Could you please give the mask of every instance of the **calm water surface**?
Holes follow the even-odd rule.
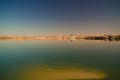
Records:
[[[47,41],[0,41],[0,70],[1,80],[94,80],[120,80],[120,42],[114,42],[94,41]]]

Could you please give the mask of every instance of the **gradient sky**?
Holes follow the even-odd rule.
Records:
[[[50,35],[69,34],[120,34],[120,1],[118,0],[0,0],[0,34],[9,35]]]

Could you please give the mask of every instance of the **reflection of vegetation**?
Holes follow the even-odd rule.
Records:
[[[74,67],[57,67],[51,68],[46,66],[40,67],[42,66],[35,66],[37,67],[28,68],[24,70],[16,70],[11,72],[9,76],[7,76],[8,79],[10,75],[10,77],[14,80],[14,79],[16,80],[20,79],[18,80],[77,80],[79,79],[82,80],[80,79],[84,80],[82,79],[87,80],[85,79],[89,80],[93,79],[97,80],[95,79],[99,80],[105,78],[105,73],[101,71],[91,69]]]

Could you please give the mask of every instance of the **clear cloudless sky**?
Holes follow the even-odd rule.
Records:
[[[120,1],[118,0],[0,0],[0,34],[5,35],[49,35],[77,34],[120,34]]]

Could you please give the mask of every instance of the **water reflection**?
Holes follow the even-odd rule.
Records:
[[[57,67],[57,66],[52,67],[40,65],[39,66],[35,66],[30,68],[30,67],[25,68],[27,69],[21,69],[19,70],[17,69],[9,73],[8,77],[7,75],[8,79],[10,77],[13,79],[11,80],[16,80],[14,79],[19,80],[17,79],[22,80],[79,80],[77,79],[83,80],[98,79],[96,80],[100,79],[104,79],[106,76],[106,74],[102,71],[94,69],[87,68],[83,67],[77,67],[63,66],[59,67],[61,66]]]
[[[56,41],[52,40],[46,41],[15,41],[11,40],[13,41],[0,41],[0,75],[3,75],[0,79],[1,80],[116,80],[120,79],[119,75],[120,73],[120,68],[119,70],[120,64],[119,65],[120,58],[120,42],[104,42],[97,40],[93,40],[89,41],[89,40],[78,41],[74,40],[73,44],[69,41]]]

